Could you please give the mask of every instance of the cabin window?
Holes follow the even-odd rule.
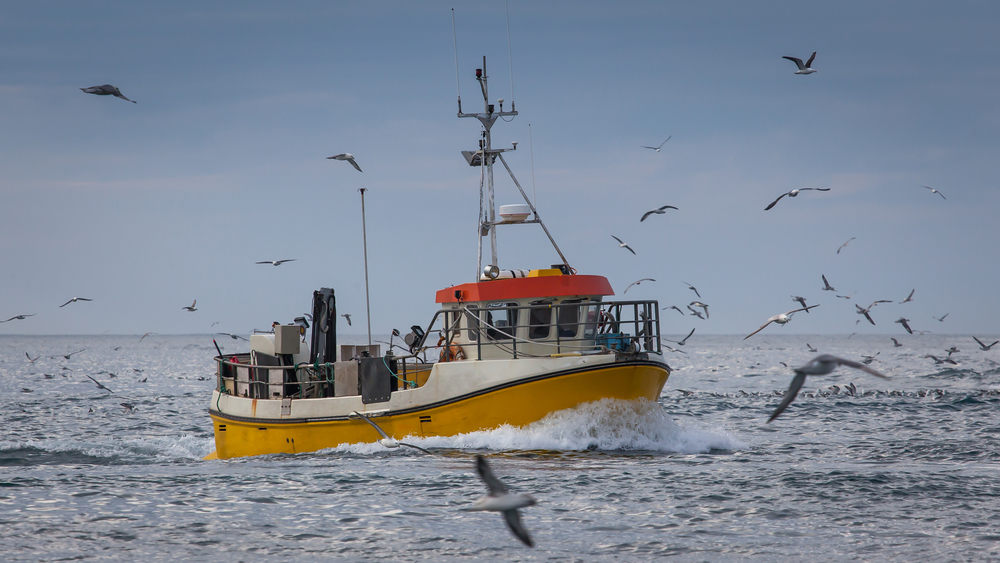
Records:
[[[531,303],[532,307],[529,316],[528,333],[529,339],[536,340],[547,339],[550,333],[551,313],[552,311],[550,302],[545,301],[536,301]]]
[[[557,318],[557,327],[559,338],[573,338],[579,333],[580,313],[581,307],[575,304],[581,303],[583,300],[571,300],[567,301],[563,301],[558,309]]]
[[[479,310],[478,306],[473,305],[468,307],[467,306],[466,320],[468,339],[471,341],[477,341],[479,333],[481,329],[479,319]]]
[[[599,305],[595,304],[583,306],[585,321],[583,337],[587,339],[595,338],[597,333],[597,329],[599,317]]]
[[[515,302],[499,302],[497,303],[488,303],[486,315],[487,331],[487,336],[491,339],[495,340],[508,339],[512,338],[517,324],[517,308],[518,304]]]

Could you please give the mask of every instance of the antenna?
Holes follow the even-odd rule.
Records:
[[[510,73],[511,93],[511,110],[515,111],[514,99],[513,80],[511,46],[510,34],[509,15],[509,9],[508,2],[505,0],[506,21],[507,25],[508,45],[508,49]]]
[[[533,146],[531,130],[531,125],[529,122],[528,126],[529,132],[529,148],[531,163],[532,182],[533,194],[533,203],[537,208],[537,203],[535,187],[535,180],[533,158]]]
[[[457,34],[455,20],[455,13],[454,8],[452,8],[453,24],[453,34],[455,55],[456,67],[456,80],[458,103],[458,110],[460,114],[462,113],[460,91],[458,58],[457,45]],[[511,99],[513,100],[513,94]],[[513,101],[512,102],[512,108],[513,106]]]

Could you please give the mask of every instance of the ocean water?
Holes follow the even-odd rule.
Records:
[[[984,353],[969,336],[907,336],[896,349],[887,336],[709,336],[698,336],[667,360],[675,370],[657,402],[631,403],[604,401],[557,413],[527,428],[505,428],[447,438],[409,439],[435,455],[371,444],[347,445],[315,453],[210,461],[200,459],[214,449],[207,407],[214,380],[212,336],[149,336],[141,342],[136,336],[0,337],[0,560],[5,561],[458,561],[626,561],[662,558],[674,561],[960,561],[1000,559],[1000,369],[1000,347]],[[516,541],[497,514],[460,511],[486,491],[472,467],[475,454],[487,455],[495,473],[514,491],[533,495],[539,502],[521,513],[537,545],[533,550]],[[875,354],[871,366],[893,378],[887,382],[847,368],[807,380],[802,394],[775,423],[764,424],[793,377],[790,368],[810,360],[807,342],[821,351],[855,359]],[[944,357],[953,345],[955,365],[935,363],[924,355]],[[237,352],[241,346],[227,339],[219,343]],[[114,392],[102,391],[88,375]],[[843,391],[854,382],[856,394]]]

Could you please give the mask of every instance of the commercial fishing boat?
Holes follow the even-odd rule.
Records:
[[[249,353],[216,356],[217,377],[208,412],[214,424],[216,450],[205,459],[316,451],[346,443],[379,442],[390,447],[405,437],[449,436],[510,425],[525,426],[554,412],[603,399],[657,399],[671,371],[661,352],[659,308],[656,300],[605,301],[615,293],[605,276],[579,274],[571,267],[502,155],[517,148],[492,148],[491,129],[498,118],[508,120],[518,116],[512,101],[508,111],[489,103],[485,56],[482,69],[475,70],[485,100],[482,113],[464,113],[458,99],[458,118],[477,118],[482,125],[478,151],[462,151],[469,165],[480,169],[479,260],[474,281],[442,289],[436,293],[437,309],[427,327],[413,325],[402,346],[391,343],[384,355],[377,346],[342,346],[337,356],[336,298],[333,289],[323,288],[313,293],[311,337],[306,339],[307,322],[274,326],[272,332],[251,334]],[[539,224],[562,262],[548,267],[523,270],[499,268],[496,243],[498,227]],[[500,160],[525,203],[494,208],[493,165]],[[483,267],[483,243],[489,237],[491,262]]]

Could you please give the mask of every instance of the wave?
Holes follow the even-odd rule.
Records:
[[[214,438],[206,438],[187,435],[178,437],[145,437],[105,442],[92,442],[70,439],[31,440],[18,442],[0,441],[0,466],[81,464],[118,465],[144,464],[199,460],[214,449]]]

